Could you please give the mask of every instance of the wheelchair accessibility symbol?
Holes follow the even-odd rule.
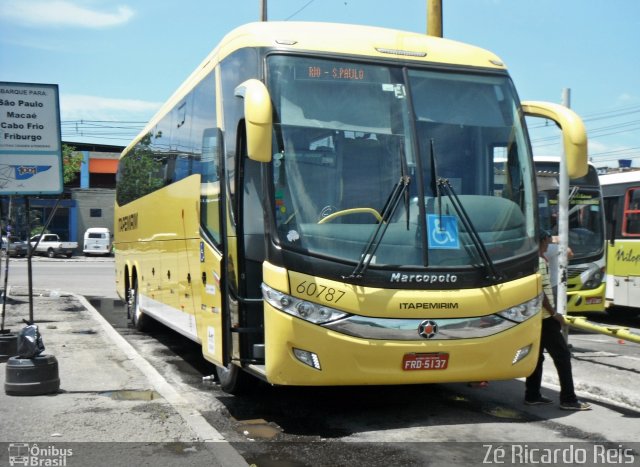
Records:
[[[429,214],[427,217],[427,226],[429,238],[429,249],[459,249],[459,234],[457,220],[456,216],[447,215]]]

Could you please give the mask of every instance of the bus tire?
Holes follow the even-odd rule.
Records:
[[[215,368],[219,383],[222,390],[227,393],[236,395],[245,394],[252,388],[251,381],[252,377],[236,365],[230,363],[226,367],[216,366]]]
[[[132,324],[135,329],[141,332],[145,331],[147,328],[148,318],[142,311],[140,307],[138,289],[137,284],[137,280],[134,280],[133,287],[129,290],[129,294],[128,315],[130,315]]]
[[[628,307],[618,306],[611,306],[606,309],[607,314],[613,318],[618,319],[630,318],[634,318],[640,314],[640,309]]]

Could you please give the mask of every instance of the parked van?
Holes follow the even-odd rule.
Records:
[[[84,235],[83,251],[85,255],[110,255],[112,250],[112,241],[111,234],[108,228],[97,227],[95,228],[88,228]]]

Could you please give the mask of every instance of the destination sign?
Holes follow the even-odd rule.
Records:
[[[319,62],[310,63],[306,65],[297,65],[295,69],[295,78],[298,80],[337,81],[348,82],[376,82],[375,77],[371,76],[369,67],[361,66],[354,64],[341,63],[318,61]]]
[[[58,86],[53,84],[40,84],[0,82],[0,194],[54,194],[61,193],[63,188],[59,101]]]

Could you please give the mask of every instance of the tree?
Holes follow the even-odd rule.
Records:
[[[151,136],[147,133],[129,153],[121,159],[119,170],[119,179],[117,187],[116,196],[118,203],[122,205],[139,198],[164,186],[165,182],[163,174],[163,160],[162,156],[155,154],[151,146]]]
[[[80,170],[83,159],[83,155],[75,150],[75,148],[66,144],[62,144],[63,182],[65,184],[72,182],[76,178],[77,174]]]

